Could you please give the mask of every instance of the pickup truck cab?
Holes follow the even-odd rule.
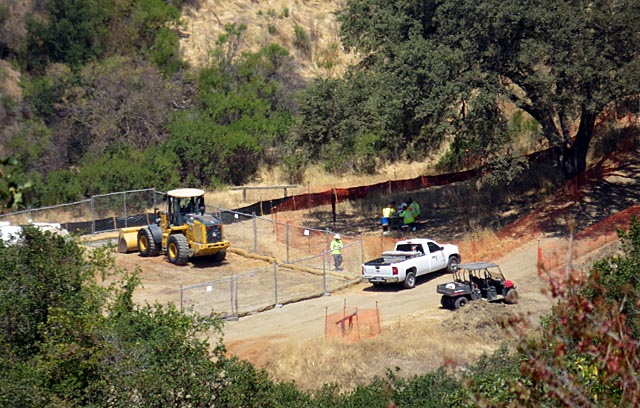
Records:
[[[381,257],[364,263],[362,267],[362,277],[375,285],[390,283],[399,283],[405,288],[409,289],[414,287],[418,276],[445,269],[451,272],[455,271],[461,259],[458,246],[451,244],[439,244],[431,239],[418,238],[398,241],[393,250],[383,252]]]

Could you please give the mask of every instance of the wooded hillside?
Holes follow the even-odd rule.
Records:
[[[490,0],[467,6],[456,2],[320,1],[158,1],[54,0],[25,2],[6,0],[0,9],[2,76],[8,85],[3,88],[0,140],[4,156],[15,158],[18,164],[5,170],[16,185],[25,187],[24,202],[34,206],[73,201],[97,193],[154,186],[165,189],[187,184],[210,189],[251,182],[261,167],[281,167],[291,182],[302,182],[308,166],[319,164],[332,174],[374,173],[385,163],[419,160],[441,151],[434,173],[483,166],[491,183],[513,183],[526,165],[521,155],[543,148],[553,148],[554,159],[569,178],[584,171],[596,128],[607,119],[638,113],[638,9],[627,1],[590,6],[544,2],[528,5],[510,5]],[[617,121],[606,131],[621,129]]]

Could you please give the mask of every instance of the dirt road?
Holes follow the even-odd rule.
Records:
[[[271,344],[309,339],[323,336],[325,313],[339,313],[345,304],[350,308],[371,309],[379,308],[383,327],[399,320],[410,320],[412,316],[429,317],[434,321],[441,321],[450,317],[453,312],[440,308],[440,296],[436,292],[436,286],[451,279],[451,275],[444,273],[437,273],[429,276],[420,277],[415,288],[410,290],[404,290],[395,285],[375,287],[367,283],[362,283],[343,291],[326,296],[301,302],[290,304],[254,315],[241,318],[237,321],[227,323],[225,327],[225,342],[230,352],[241,356],[252,354],[252,350],[267,347]],[[537,240],[533,240],[507,256],[497,260],[507,278],[513,280],[519,288],[520,304],[511,306],[535,319],[542,313],[548,311],[551,305],[551,299],[540,292],[547,285],[537,276]],[[547,243],[556,239],[546,239]]]

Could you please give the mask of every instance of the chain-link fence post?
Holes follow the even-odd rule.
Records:
[[[331,241],[329,237],[329,229],[325,229],[325,241],[327,250],[330,250],[331,245]],[[330,269],[331,261],[331,255],[328,260],[328,263]],[[325,257],[323,255],[323,268],[325,267],[324,265],[325,261]]]
[[[277,306],[278,306],[278,288],[277,269],[277,262],[274,262],[274,301],[275,299],[274,305]]]
[[[322,251],[322,255],[323,261],[322,259],[323,269],[323,295],[325,296],[329,296],[330,294],[327,290],[327,277],[326,264],[325,257],[328,252],[329,251]]]
[[[125,221],[125,227],[127,227],[127,202],[126,198],[127,194],[125,191],[123,194],[124,219]]]
[[[287,219],[285,232],[286,250],[286,260],[288,264],[289,262],[289,230],[290,224],[289,226],[289,222]]]
[[[230,301],[231,312],[232,316],[233,314],[237,314],[237,296],[235,300],[236,304],[236,309],[235,311],[233,310],[234,306],[234,286],[237,286],[237,277],[236,275],[234,280],[234,275],[230,275],[229,278],[229,286],[230,294],[229,292],[230,297],[229,301]],[[234,281],[236,281],[236,285],[234,285]]]
[[[95,210],[94,197],[92,194],[90,201],[91,222],[92,224],[91,233],[94,234],[96,233],[96,227],[95,220],[96,222]]]
[[[254,245],[253,252],[256,253],[257,251],[257,226],[256,213],[254,212],[252,212],[252,219],[253,225]]]
[[[238,300],[238,290],[237,275],[236,277],[236,282],[234,286],[235,294],[234,301],[235,301],[233,313],[237,321],[239,313]]]

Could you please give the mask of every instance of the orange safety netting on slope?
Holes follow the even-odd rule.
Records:
[[[285,211],[293,211],[325,205],[329,205],[348,200],[357,200],[366,198],[371,195],[377,195],[390,193],[396,191],[407,191],[416,190],[428,187],[439,186],[461,181],[465,181],[480,176],[480,170],[475,169],[454,173],[444,174],[432,176],[422,176],[411,179],[403,180],[392,180],[366,186],[361,186],[349,188],[337,188],[330,191],[315,193],[307,193],[284,198],[276,207],[278,212]]]

